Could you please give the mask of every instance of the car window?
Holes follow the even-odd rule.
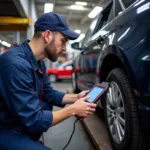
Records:
[[[121,14],[123,10],[122,9],[119,1],[117,0],[115,0],[115,16],[117,16]]]
[[[112,21],[114,18],[114,4],[111,5],[113,5],[110,11],[109,17],[108,18],[108,22]]]
[[[138,0],[122,0],[123,3],[126,8],[128,7],[136,1]]]
[[[87,32],[83,42],[82,47],[84,47],[87,43],[90,37],[92,36],[97,23],[99,16],[97,15],[93,20]]]
[[[97,28],[97,32],[98,31],[107,24],[109,20],[108,20],[111,10],[112,8],[113,10],[112,5],[114,3],[110,3],[107,7],[102,13],[102,17],[100,22]]]

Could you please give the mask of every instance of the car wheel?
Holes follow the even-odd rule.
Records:
[[[76,75],[73,71],[72,73],[72,84],[73,92],[75,93],[79,93],[80,91],[77,86],[76,77]]]
[[[119,68],[114,68],[109,74],[107,78],[107,80],[110,84],[110,86],[106,95],[106,98],[104,102],[104,106],[106,123],[109,136],[112,146],[115,150],[143,150],[142,146],[143,142],[143,134],[140,127],[138,110],[135,97],[129,81],[123,70]]]
[[[49,77],[50,82],[54,83],[55,82],[57,81],[57,78],[55,74],[50,74]]]

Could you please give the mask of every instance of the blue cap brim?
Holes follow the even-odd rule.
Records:
[[[77,33],[70,30],[65,30],[67,31],[59,31],[68,37],[68,39],[73,40],[77,39],[78,38],[80,34]]]

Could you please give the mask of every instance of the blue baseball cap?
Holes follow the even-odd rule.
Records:
[[[47,12],[49,13],[45,13],[40,16],[35,23],[34,28],[35,28],[35,32],[38,31],[43,31],[47,30],[54,31],[58,31],[62,33],[68,37],[68,39],[73,40],[77,39],[79,36],[80,35],[70,29],[67,23],[67,22],[64,17],[60,15],[53,12]]]

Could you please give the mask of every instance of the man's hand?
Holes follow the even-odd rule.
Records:
[[[83,98],[89,91],[90,90],[85,90],[87,91],[83,91],[78,94],[77,99]]]
[[[65,94],[64,98],[63,96],[62,104],[73,104],[75,102],[79,99],[84,97],[89,91],[88,89],[87,91],[83,91],[78,94]]]
[[[94,113],[92,112],[95,112],[96,108],[97,105],[93,103],[89,103],[85,101],[90,97],[86,96],[82,98],[81,98],[75,102],[72,106],[74,111],[73,110],[73,115],[81,117],[86,117]]]
[[[96,108],[97,105],[93,103],[89,103],[85,101],[90,97],[86,96],[84,97],[79,99],[74,102],[73,104],[66,107],[62,109],[55,111],[53,111],[53,119],[52,126],[74,115],[75,116],[82,117],[86,117],[94,113],[92,112],[95,112]]]

